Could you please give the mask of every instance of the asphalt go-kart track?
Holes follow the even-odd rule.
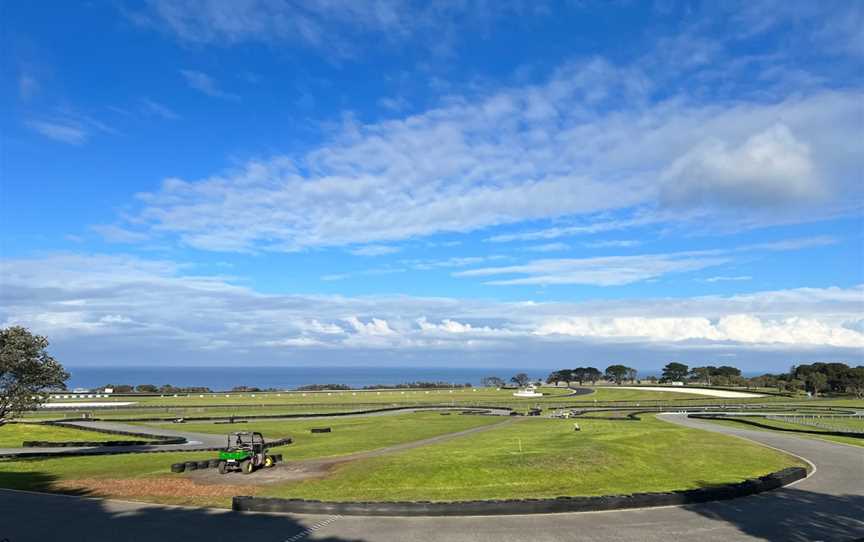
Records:
[[[800,542],[811,541],[849,541],[864,538],[864,447],[777,432],[722,425],[688,417],[678,412],[657,415],[663,422],[738,437],[791,454],[810,464],[807,477],[791,484],[754,495],[698,504],[572,513],[410,517],[347,515],[337,513],[317,514],[239,512],[222,509],[161,505],[120,500],[3,489],[0,493],[0,538],[12,542],[57,540],[80,541],[234,541],[238,540],[281,541],[289,540],[394,542],[429,541],[561,541],[584,540],[617,541],[728,541],[763,540]],[[176,430],[146,428],[147,433],[184,438],[186,443],[163,445],[166,450],[214,449],[224,445],[224,437],[186,431],[179,424]],[[117,453],[105,447],[83,449],[48,447],[39,449],[41,454]],[[118,422],[80,422],[108,430],[140,431],[142,427]],[[153,451],[154,446],[141,445],[130,451]],[[0,450],[0,454],[24,453],[20,448]],[[378,412],[366,416],[380,416],[392,413]],[[482,426],[467,433],[486,430]]]

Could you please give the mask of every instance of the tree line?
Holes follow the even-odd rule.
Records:
[[[679,362],[671,362],[664,366],[660,378],[651,376],[646,379],[650,382],[670,383],[677,382],[703,384],[709,386],[720,386],[758,388],[776,388],[778,392],[793,392],[804,391],[816,395],[824,393],[852,393],[859,399],[864,398],[864,366],[852,367],[840,362],[793,365],[788,373],[774,374],[765,374],[750,378],[743,377],[740,369],[732,366],[705,366],[691,367]],[[637,382],[638,370],[619,364],[608,366],[603,372],[594,367],[579,367],[575,369],[562,369],[551,372],[547,378],[545,383],[558,385],[562,383],[568,384],[575,382],[581,385],[587,382],[593,384],[602,379],[619,384],[627,382]]]

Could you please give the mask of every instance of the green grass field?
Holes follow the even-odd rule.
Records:
[[[20,447],[25,440],[56,442],[63,441],[94,441],[123,440],[145,440],[136,437],[115,435],[91,431],[43,425],[19,423],[11,423],[0,426],[0,447]]]
[[[168,474],[170,463],[207,459],[213,453],[189,452],[0,461],[0,487],[61,492],[199,506],[229,506],[231,495],[250,494],[345,500],[382,499],[454,500],[477,498],[543,497],[683,489],[739,480],[798,463],[787,455],[737,439],[672,425],[649,417],[640,422],[581,420],[582,432],[572,432],[572,420],[524,419],[477,434],[378,457],[357,460],[338,467],[327,478],[269,486],[232,486],[230,475],[222,485],[199,484],[184,476]],[[287,461],[339,456],[500,422],[497,417],[447,415],[435,412],[387,416],[253,423],[231,426],[208,424],[186,424],[185,430],[224,434],[237,429],[261,431],[272,438],[293,434],[297,443],[277,449]],[[308,428],[325,425],[334,428],[331,434],[309,434]]]
[[[571,421],[543,419],[526,419],[498,429],[396,454],[356,461],[339,467],[329,477],[264,488],[261,495],[328,500],[456,500],[502,498],[534,498],[570,495],[597,495],[696,488],[716,484],[738,481],[801,463],[791,456],[735,438],[682,427],[657,420],[651,415],[641,422],[623,422],[592,420],[579,421],[583,431],[575,432]]]
[[[598,385],[590,395],[565,396],[570,391],[564,388],[542,387],[545,397],[520,399],[513,397],[513,390],[499,390],[487,388],[444,390],[400,390],[336,392],[310,392],[194,394],[190,396],[142,397],[138,398],[118,397],[110,398],[106,402],[135,401],[135,406],[111,408],[88,408],[54,411],[43,410],[25,414],[24,419],[49,419],[80,418],[84,412],[103,419],[161,418],[166,420],[178,417],[301,414],[361,410],[395,406],[442,404],[457,406],[505,406],[522,411],[536,405],[549,408],[569,407],[618,406],[644,407],[659,406],[672,408],[676,406],[696,406],[702,404],[723,404],[775,402],[786,398],[771,397],[752,399],[722,399],[669,391],[632,390]]]
[[[436,436],[500,422],[506,419],[502,417],[452,414],[447,416],[435,411],[408,414],[294,421],[265,421],[231,425],[187,423],[181,427],[185,431],[218,434],[226,434],[233,431],[257,431],[272,439],[290,436],[294,439],[293,444],[273,450],[285,455],[286,460],[294,460],[338,456],[420,440]],[[309,433],[312,427],[331,427],[332,433],[315,434]],[[176,424],[160,424],[154,426],[177,430]]]

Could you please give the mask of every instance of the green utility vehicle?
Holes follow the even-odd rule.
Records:
[[[274,456],[266,454],[267,448],[262,434],[258,432],[236,432],[228,435],[228,446],[226,450],[219,452],[218,472],[222,474],[239,471],[245,474],[251,474],[256,468],[263,467],[269,468],[275,464],[276,460]]]

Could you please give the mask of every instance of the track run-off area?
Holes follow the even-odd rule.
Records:
[[[794,435],[732,427],[693,419],[677,414],[662,414],[659,418],[670,423],[740,437],[799,456],[816,467],[807,479],[783,488],[753,496],[696,505],[600,512],[484,517],[379,517],[254,514],[215,509],[170,506],[53,494],[0,490],[0,538],[14,542],[62,539],[72,541],[113,541],[117,540],[174,542],[196,540],[220,541],[253,540],[265,542],[309,540],[333,542],[514,541],[570,541],[575,540],[630,541],[693,540],[698,542],[760,540],[800,542],[857,540],[864,537],[864,448]]]

